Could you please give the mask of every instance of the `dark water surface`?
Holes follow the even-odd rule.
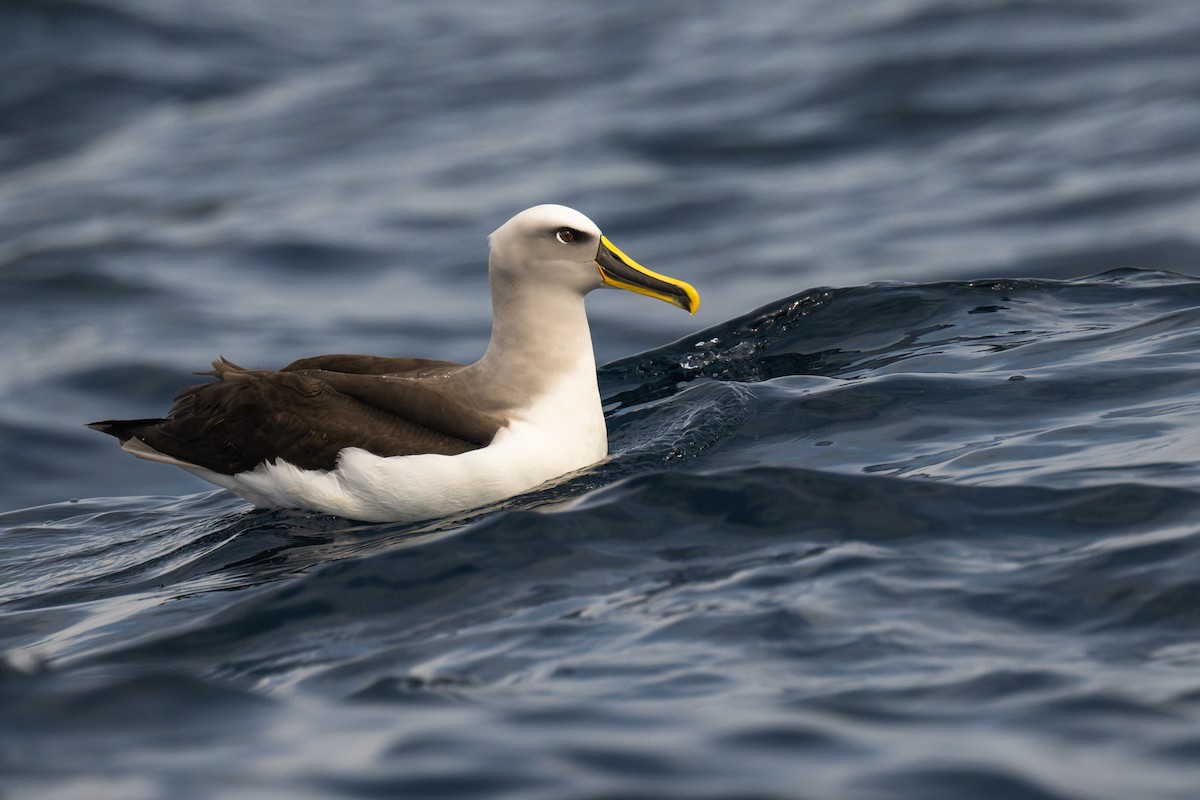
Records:
[[[0,349],[0,793],[0,797],[177,798],[411,797],[614,798],[1192,798],[1200,796],[1200,300],[1200,23],[1192,2],[905,1],[764,3],[338,3],[211,0],[19,0],[0,11]],[[130,459],[83,422],[155,414],[215,355],[267,367],[313,353],[358,351],[470,360],[483,351],[490,319],[483,267],[486,234],[522,207],[547,200],[578,206],[639,261],[697,284],[705,303],[697,319],[625,293],[590,299],[613,457],[588,471],[477,514],[414,525],[366,525],[298,512],[259,511],[178,471]]]

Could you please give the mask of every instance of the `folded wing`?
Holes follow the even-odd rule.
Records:
[[[246,370],[223,359],[213,363],[213,382],[191,386],[180,393],[165,419],[115,420],[93,423],[91,427],[117,437],[123,444],[134,439],[152,450],[183,463],[228,475],[250,470],[264,462],[285,461],[304,469],[329,470],[335,468],[340,450],[355,446],[384,457],[433,453],[455,455],[487,445],[501,425],[500,417],[470,407],[440,392],[445,377],[462,367],[448,362],[349,355],[334,355],[302,359],[279,371]]]

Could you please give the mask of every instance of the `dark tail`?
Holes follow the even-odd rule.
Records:
[[[114,436],[123,444],[131,438],[139,437],[148,428],[159,424],[165,421],[164,419],[156,418],[154,419],[128,420],[109,420],[90,423],[86,427]]]

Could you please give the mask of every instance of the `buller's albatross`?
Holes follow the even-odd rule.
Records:
[[[690,284],[652,272],[626,256],[584,214],[560,205],[540,205],[519,213],[490,235],[489,275],[493,312],[492,334],[485,355],[472,365],[422,359],[339,354],[302,358],[277,371],[243,369],[224,359],[213,362],[213,381],[183,389],[165,418],[98,422],[89,426],[118,438],[123,449],[136,456],[181,467],[262,507],[304,508],[366,521],[414,521],[462,511],[496,502],[602,460],[607,455],[607,437],[584,301],[586,293],[605,285],[657,298],[695,314],[700,297]]]

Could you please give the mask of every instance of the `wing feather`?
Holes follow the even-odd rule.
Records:
[[[449,370],[460,365],[416,359],[377,359],[373,357],[332,356],[301,360],[280,371],[247,370],[220,358],[208,374],[217,380],[183,389],[165,419],[97,422],[92,426],[125,441],[136,439],[172,458],[226,475],[250,470],[262,463],[283,460],[305,469],[329,470],[336,467],[338,452],[347,447],[358,447],[384,457],[425,453],[454,455],[485,446],[500,425],[495,422],[489,430],[477,423],[466,436],[422,423],[421,418],[429,416],[429,392],[395,390],[381,394],[377,391],[353,391],[359,383],[381,384],[383,378],[375,370],[413,375]],[[356,366],[373,372],[356,374],[309,369],[308,364]],[[403,407],[406,394],[416,397],[417,414],[410,413]],[[399,386],[420,384],[408,377]]]

